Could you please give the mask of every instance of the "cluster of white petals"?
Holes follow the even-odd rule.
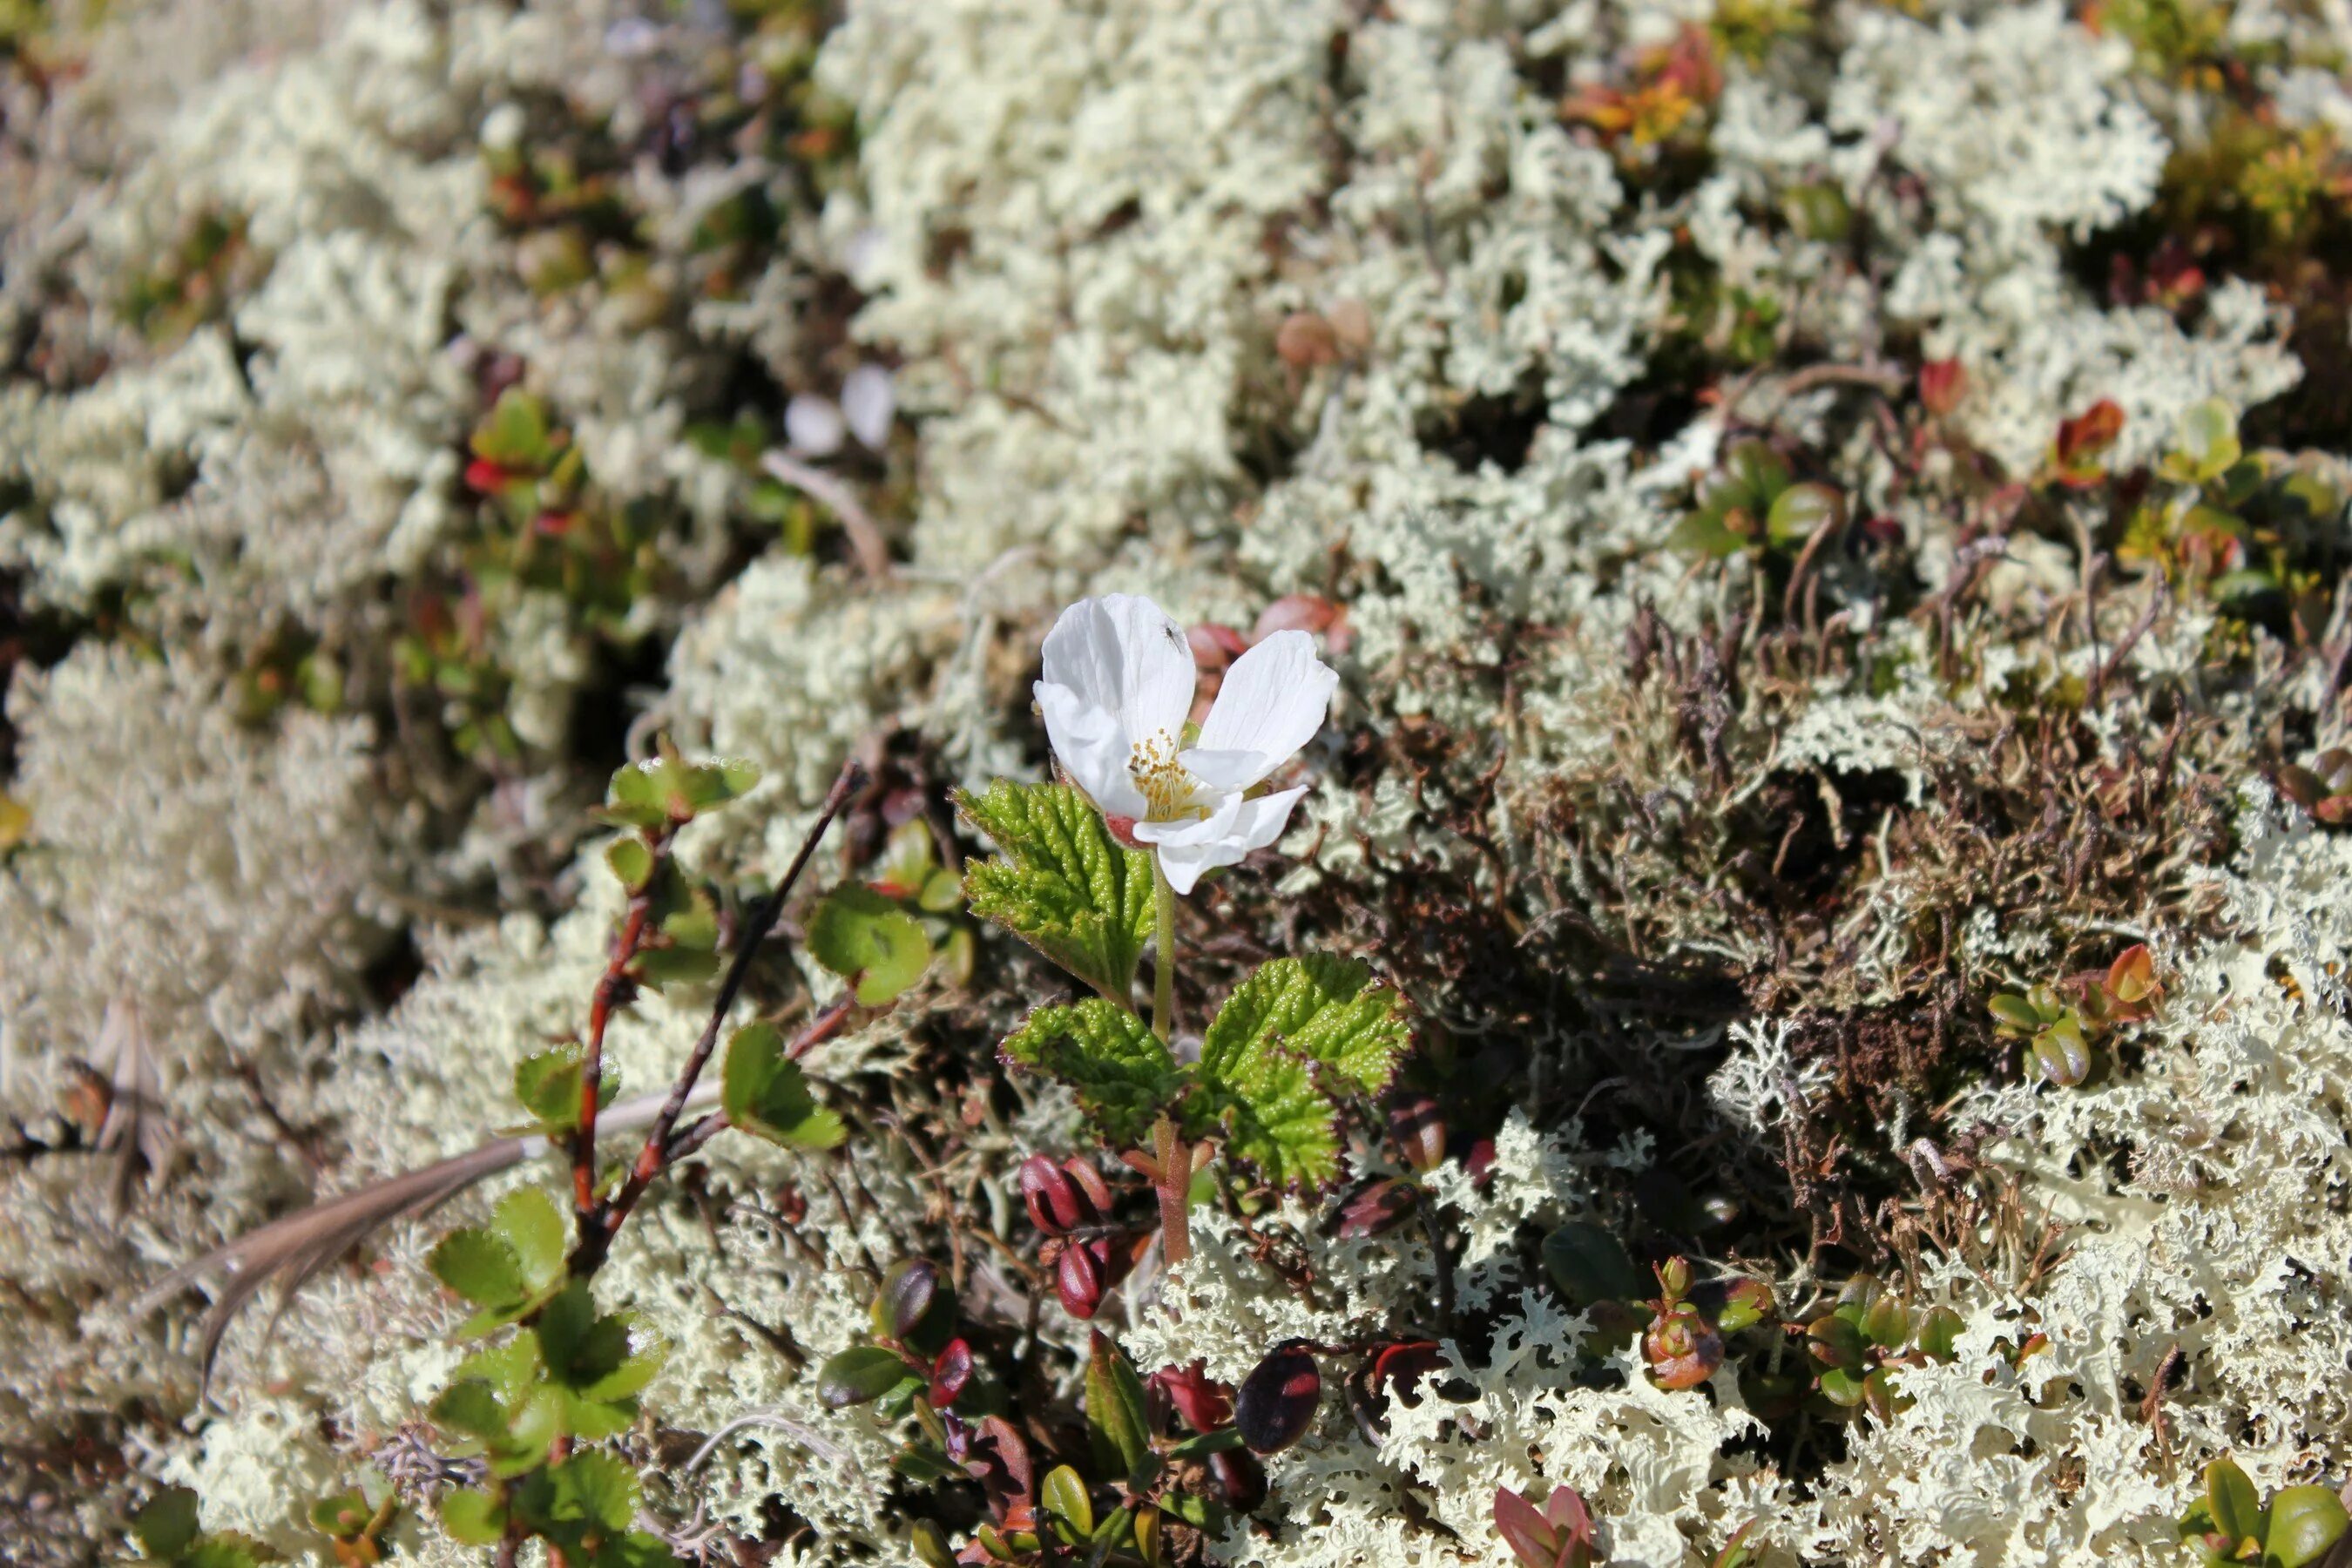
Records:
[[[1187,895],[1207,869],[1234,864],[1278,839],[1304,787],[1250,794],[1312,740],[1324,722],[1339,677],[1316,656],[1312,637],[1299,630],[1276,631],[1247,650],[1229,668],[1193,745],[1182,743],[1199,673],[1184,630],[1157,605],[1141,596],[1113,595],[1081,601],[1064,611],[1043,644],[1043,679],[1034,687],[1054,751],[1069,777],[1096,805],[1121,837],[1153,849],[1171,888]]]

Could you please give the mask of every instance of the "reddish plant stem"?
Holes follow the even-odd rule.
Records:
[[[582,1066],[580,1114],[571,1147],[576,1224],[584,1241],[598,1218],[595,1196],[595,1141],[601,1087],[601,1066],[604,1037],[614,1013],[634,988],[627,970],[639,952],[651,915],[653,880],[648,880],[646,890],[633,895],[619,931],[615,934],[608,962],[593,995]],[[675,826],[664,826],[650,836],[655,878],[658,878]]]
[[[723,1111],[707,1114],[675,1134],[656,1152],[650,1143],[641,1151],[628,1178],[607,1209],[604,1235],[608,1238],[616,1232],[656,1178],[666,1169],[689,1156],[730,1124]],[[854,997],[845,994],[810,1021],[786,1049],[787,1059],[796,1059],[815,1045],[835,1034],[854,1008]],[[590,1257],[600,1266],[604,1252],[600,1248]]]
[[[581,1236],[571,1260],[571,1273],[585,1279],[602,1265],[618,1226],[667,1163],[674,1128],[710,1055],[756,955],[781,912],[783,904],[835,819],[866,781],[865,769],[854,760],[845,764],[789,867],[754,911],[722,982],[705,1026],[651,1126],[627,1181],[614,1201],[586,1212]]]

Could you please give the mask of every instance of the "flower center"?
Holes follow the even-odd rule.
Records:
[[[1208,808],[1195,802],[1202,785],[1178,760],[1175,742],[1163,731],[1150,739],[1133,743],[1129,764],[1129,774],[1147,805],[1146,821],[1163,822],[1209,816]]]

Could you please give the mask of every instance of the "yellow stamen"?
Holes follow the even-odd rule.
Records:
[[[1169,822],[1189,817],[1204,818],[1210,814],[1206,806],[1195,803],[1202,784],[1178,760],[1176,743],[1165,731],[1150,739],[1133,744],[1129,765],[1130,775],[1147,805],[1146,821]]]

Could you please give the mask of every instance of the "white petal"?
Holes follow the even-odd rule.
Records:
[[[844,380],[840,405],[852,434],[868,449],[880,450],[887,442],[896,410],[895,388],[891,374],[879,364],[864,363],[854,368]]]
[[[1132,747],[1112,713],[1090,704],[1066,686],[1040,680],[1032,689],[1045,719],[1050,744],[1064,768],[1100,810],[1114,816],[1141,816],[1147,808],[1143,797],[1134,785],[1128,765]]]
[[[1134,833],[1139,840],[1152,843],[1172,889],[1181,896],[1189,894],[1206,869],[1240,863],[1250,852],[1271,846],[1282,834],[1297,801],[1307,792],[1303,786],[1253,799],[1229,797],[1209,819],[1187,823],[1138,824]]]
[[[1303,631],[1288,630],[1274,633],[1244,653],[1225,672],[1218,694],[1198,738],[1199,751],[1255,752],[1261,761],[1256,772],[1235,787],[1244,787],[1266,776],[1307,744],[1322,726],[1339,678],[1315,655],[1312,637]]]
[[[1147,742],[1164,733],[1171,741],[1182,731],[1197,681],[1193,657],[1182,629],[1151,601],[1138,596],[1115,595],[1080,601],[1064,612],[1044,643],[1045,681],[1067,687],[1084,702],[1112,713],[1129,741]]]
[[[839,409],[828,399],[808,393],[794,395],[787,404],[784,415],[784,431],[791,446],[807,455],[819,458],[830,457],[840,449],[844,437],[844,422]]]
[[[1244,751],[1206,751],[1193,748],[1179,753],[1179,763],[1203,784],[1218,793],[1239,793],[1271,770],[1258,752]]]

